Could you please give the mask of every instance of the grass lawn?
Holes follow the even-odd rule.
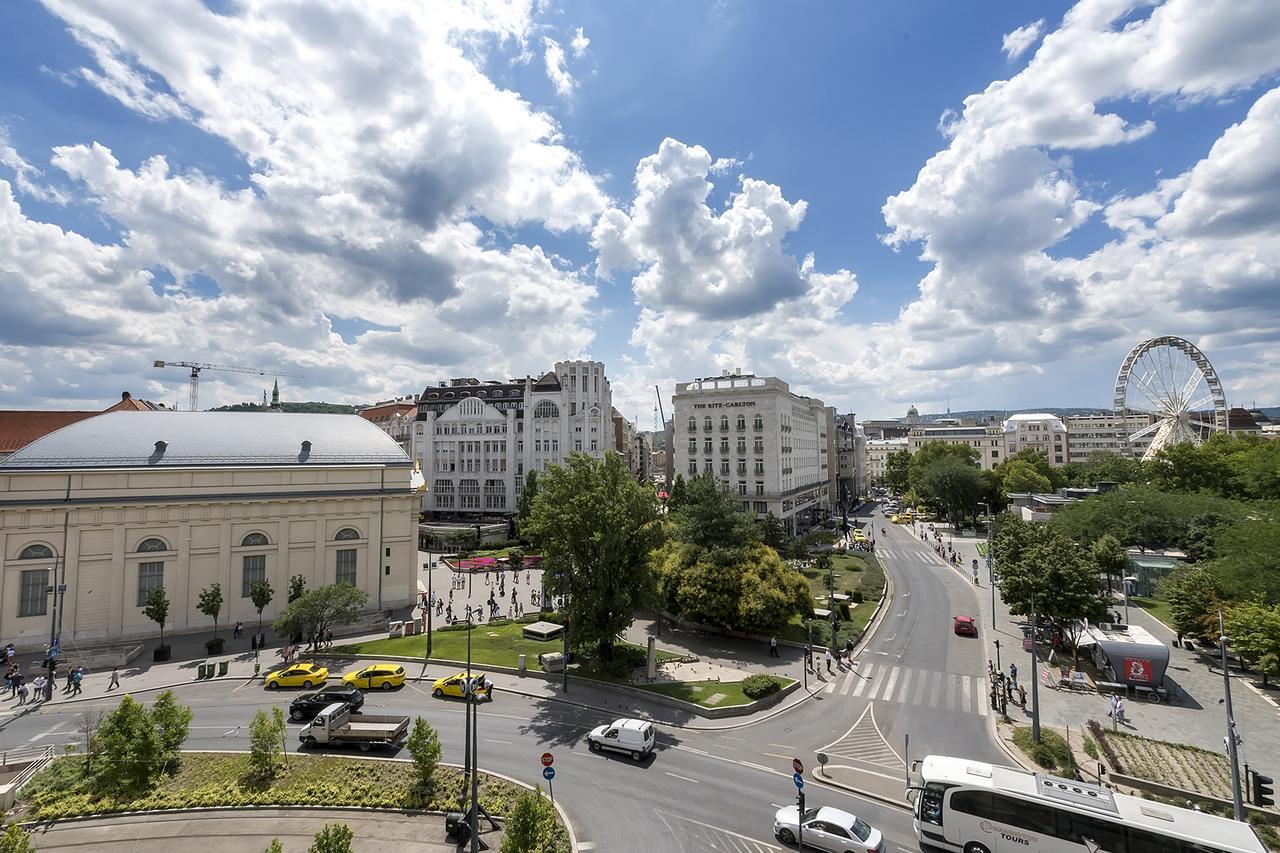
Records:
[[[850,620],[842,622],[838,643],[843,644],[849,637],[856,641],[865,630],[885,585],[885,578],[877,558],[868,553],[833,555],[833,568],[836,592],[854,591],[862,593],[863,602],[852,608]],[[816,608],[825,608],[826,602],[828,573],[810,567],[802,572],[809,584]],[[806,630],[803,620],[796,616],[777,633],[780,638],[796,642],[806,642]],[[825,645],[830,642],[830,628],[828,623],[815,620],[813,626],[814,643]]]
[[[1167,626],[1171,626],[1172,619],[1169,604],[1166,600],[1159,598],[1136,596],[1130,596],[1129,600],[1131,604],[1141,607]]]
[[[81,756],[62,757],[35,776],[24,790],[19,806],[23,819],[49,820],[71,816],[126,811],[221,806],[278,805],[356,806],[370,808],[411,808],[449,810],[457,808],[462,784],[461,770],[442,766],[437,769],[432,790],[424,793],[414,788],[413,765],[407,762],[368,761],[329,755],[291,755],[274,780],[265,783],[251,778],[248,754],[184,753],[176,773],[164,776],[153,789],[117,798],[100,796],[87,786]],[[508,814],[523,789],[507,781],[480,774],[480,799],[487,809],[497,814]]]
[[[473,664],[517,668],[519,654],[526,654],[526,665],[531,668],[538,667],[537,656],[542,653],[562,651],[562,640],[558,637],[548,641],[528,639],[522,635],[524,624],[512,623],[493,625],[482,623],[473,628],[471,642],[471,657]],[[396,656],[421,657],[425,655],[426,635],[404,637],[383,639],[335,647],[332,652],[369,656],[392,655]],[[467,654],[467,632],[463,630],[432,631],[433,642],[432,657],[438,659],[465,661]],[[680,659],[680,654],[658,649],[656,653],[659,662]],[[642,647],[627,643],[618,645],[645,651]]]
[[[642,689],[690,702],[708,708],[720,708],[748,704],[754,701],[745,695],[742,690],[741,682],[696,681],[690,682],[635,685]],[[724,698],[712,704],[705,701],[716,694],[723,694]],[[781,678],[783,690],[795,682],[791,679]]]

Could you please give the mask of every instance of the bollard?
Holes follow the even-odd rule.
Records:
[[[520,674],[523,675],[526,673],[526,655],[521,653],[518,657],[518,669]]]
[[[260,674],[261,666],[260,662],[255,661],[254,668],[254,676],[256,677]]]

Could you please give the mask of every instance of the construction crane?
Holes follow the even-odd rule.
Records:
[[[661,393],[658,385],[655,384],[655,392],[657,399],[657,406],[654,413],[661,415],[661,421],[659,429],[665,431],[665,413],[662,407]],[[664,439],[664,448],[665,446],[665,437]]]
[[[276,370],[179,361],[173,361],[155,360],[152,365],[157,368],[172,367],[190,369],[190,390],[189,403],[190,411],[198,411],[198,390],[199,376],[202,370],[211,370],[279,377],[304,378],[302,374],[290,373]]]

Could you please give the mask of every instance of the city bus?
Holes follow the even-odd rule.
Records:
[[[1248,824],[1213,815],[1120,794],[1101,786],[955,757],[931,755],[911,766],[919,770],[920,784],[909,787],[907,793],[913,804],[913,828],[922,847],[969,853],[1007,853],[1012,850],[1033,853],[1265,853],[1266,849]]]

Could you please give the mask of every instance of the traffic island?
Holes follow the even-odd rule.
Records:
[[[464,779],[460,767],[438,765],[429,790],[417,786],[413,763],[399,759],[361,759],[329,755],[317,756],[290,754],[273,779],[263,782],[254,773],[249,754],[186,752],[174,773],[163,777],[152,789],[132,797],[98,793],[88,786],[84,755],[70,755],[57,759],[28,783],[10,819],[21,822],[47,822],[99,815],[175,810],[256,807],[312,807],[396,810],[403,813],[440,815],[443,841],[443,815],[459,808]],[[479,800],[489,815],[509,815],[528,788],[513,781],[482,772],[479,778]],[[555,853],[570,853],[570,832],[557,812],[553,824],[546,829],[555,839]],[[492,849],[498,849],[501,833],[486,838]]]

